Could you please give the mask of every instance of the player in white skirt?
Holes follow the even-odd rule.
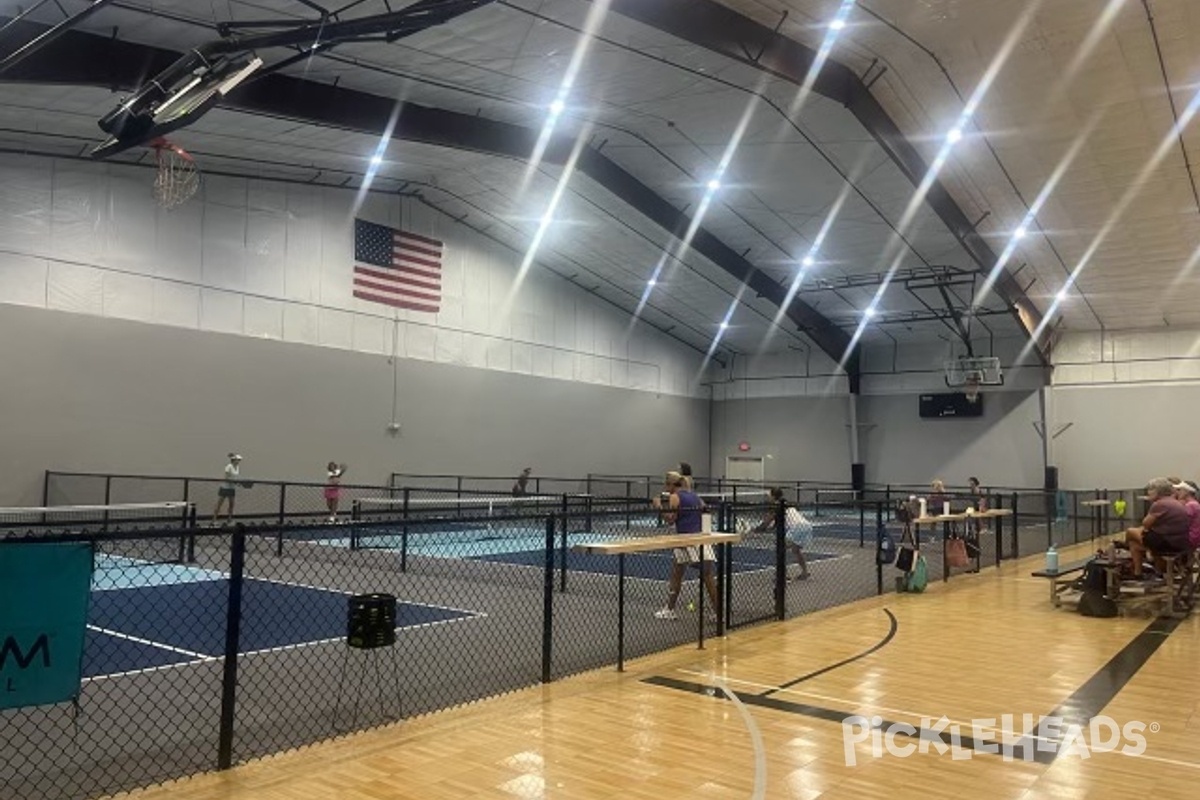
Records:
[[[813,524],[795,507],[785,502],[783,490],[777,487],[769,490],[773,506],[759,525],[755,528],[755,532],[767,532],[775,530],[777,510],[780,505],[785,506],[785,534],[789,547],[802,571],[793,580],[806,580],[810,577],[804,550],[812,547],[814,531]]]

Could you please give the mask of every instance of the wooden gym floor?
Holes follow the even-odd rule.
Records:
[[[137,794],[142,800],[376,800],[467,798],[613,798],[663,800],[678,798],[1027,798],[1196,798],[1200,787],[1200,628],[1196,615],[1178,624],[1137,617],[1090,619],[1050,605],[1046,582],[1028,577],[1038,557],[931,587],[925,595],[875,598],[777,624],[737,632],[699,652],[693,645],[630,663],[625,675],[607,669],[432,716]],[[856,764],[848,766],[841,719],[856,713],[917,727],[946,717],[970,738],[972,721],[1024,715],[1062,716],[1069,721],[1103,713],[1120,725],[1142,721],[1146,746],[1143,755],[1104,752],[1034,753],[1031,761],[980,752],[967,740],[955,755],[932,744],[907,756],[873,757],[869,741],[851,746]],[[1087,553],[1083,545],[1061,555],[1069,560]],[[901,734],[894,739],[897,748],[919,740]]]

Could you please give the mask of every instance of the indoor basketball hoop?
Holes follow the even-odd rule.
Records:
[[[981,376],[977,373],[971,373],[967,375],[966,381],[963,386],[964,394],[967,400],[972,403],[976,403],[979,398]]]
[[[155,152],[157,173],[154,184],[154,197],[161,207],[171,209],[183,204],[197,192],[201,184],[201,174],[192,156],[181,147],[164,138],[159,138],[150,143]]]
[[[947,386],[961,390],[969,402],[974,404],[979,402],[981,386],[1002,386],[1004,381],[999,359],[995,357],[984,357],[962,356],[945,363],[945,382]]]

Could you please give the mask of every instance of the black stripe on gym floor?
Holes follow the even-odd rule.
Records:
[[[889,619],[889,629],[884,638],[868,649],[856,655],[815,671],[806,674],[793,680],[783,683],[778,686],[762,692],[761,696],[765,697],[841,667],[872,654],[891,642],[898,630],[898,621],[888,608],[882,609]]]
[[[1109,704],[1179,625],[1180,619],[1155,619],[1085,683],[1047,716],[1061,718],[1064,725],[1085,726]],[[747,705],[802,715],[841,724],[853,713],[770,697],[769,693],[757,694],[734,692],[738,700]],[[1050,764],[1057,758],[1059,740],[1036,743],[1023,737],[1002,752],[1007,759]],[[684,691],[720,699],[729,699],[724,688],[662,676],[652,676],[642,680],[647,684]],[[939,741],[946,745],[954,745],[954,738],[950,725],[944,731],[922,726],[910,735],[901,730],[900,734],[917,740]],[[1001,746],[1001,742],[991,739],[978,740],[966,735],[959,735],[957,747],[985,752],[981,747]],[[877,725],[885,730],[897,724],[885,719]],[[1024,737],[1036,732],[1026,730]]]

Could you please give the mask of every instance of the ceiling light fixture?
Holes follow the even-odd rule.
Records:
[[[550,104],[549,109],[550,113],[555,116],[561,115],[565,110],[565,103],[561,98],[557,98]]]
[[[812,267],[815,263],[815,259],[810,255],[808,255],[803,258],[802,263],[803,267]]]
[[[837,31],[844,29],[846,24],[844,20],[840,18],[835,18],[830,24],[830,29]]]
[[[952,144],[959,142],[962,139],[963,133],[960,127],[954,127],[948,132],[947,137],[948,141]]]
[[[715,177],[707,182],[707,187],[709,191],[714,192],[718,191],[721,185],[719,181]]]

